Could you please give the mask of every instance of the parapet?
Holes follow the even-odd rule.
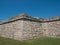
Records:
[[[60,20],[60,16],[58,16],[56,17],[49,18],[42,20],[45,21],[56,21]]]
[[[42,18],[36,18],[29,16],[31,15],[25,14],[20,14],[7,20],[0,23],[0,25],[3,24],[16,21],[19,20],[27,20],[39,22],[46,22],[59,21],[60,20],[60,16],[51,18],[44,19]]]

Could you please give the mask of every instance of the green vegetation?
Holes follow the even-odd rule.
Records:
[[[30,40],[20,41],[12,39],[0,37],[0,45],[60,45],[60,38],[42,38]]]

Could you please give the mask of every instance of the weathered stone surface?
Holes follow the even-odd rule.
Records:
[[[32,18],[32,17],[25,14],[26,15],[22,14],[24,15],[18,16],[8,20],[1,23],[0,24],[0,36],[8,38],[12,38],[18,40],[23,40],[36,38],[45,37],[55,37],[60,38],[60,19],[59,21],[60,18],[59,17],[55,18],[57,17],[54,18],[46,19],[41,20],[43,19]]]

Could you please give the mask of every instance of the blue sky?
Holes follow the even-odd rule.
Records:
[[[2,21],[10,18],[17,15],[22,13],[26,13],[32,16],[33,17],[39,17],[44,18],[48,18],[56,16],[60,16],[60,0],[0,0],[0,20]]]

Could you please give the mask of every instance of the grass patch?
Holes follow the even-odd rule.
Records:
[[[60,38],[41,38],[29,40],[21,41],[16,40],[7,38],[0,37],[0,45],[60,45]]]

